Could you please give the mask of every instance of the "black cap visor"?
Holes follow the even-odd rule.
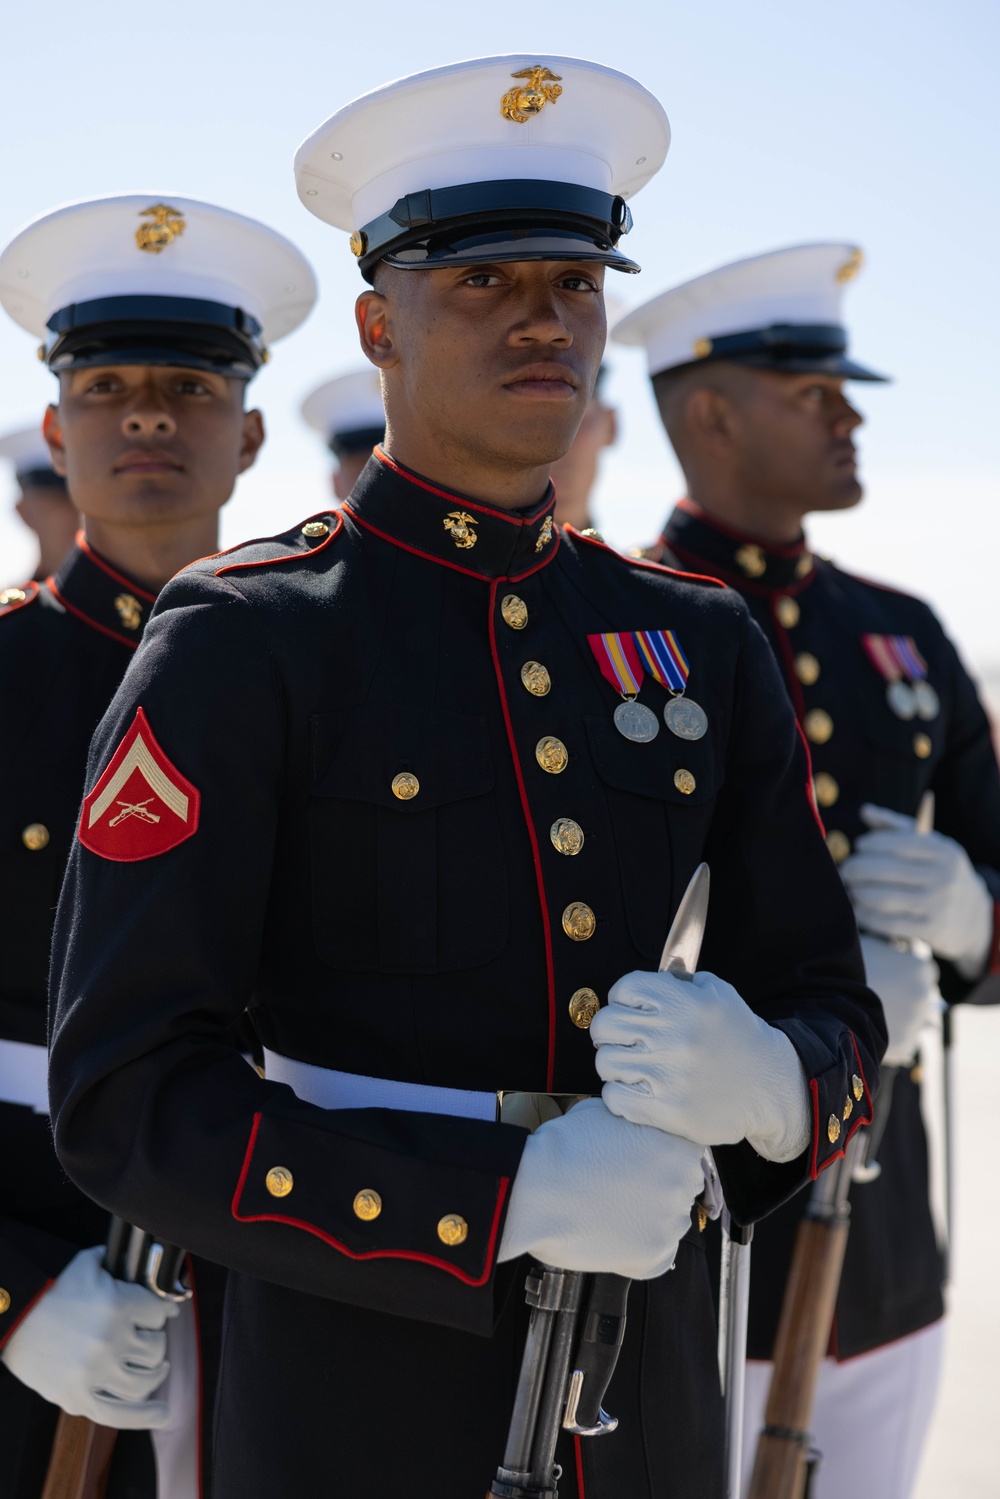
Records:
[[[856,362],[847,355],[847,332],[841,325],[812,325],[780,324],[705,340],[706,352],[684,365],[670,368],[687,368],[707,362],[726,361],[750,367],[792,374],[805,373],[823,374],[844,379],[882,383],[891,379]]]
[[[333,432],[328,441],[328,448],[339,458],[362,452],[369,452],[386,437],[384,423],[378,427],[369,427]]]
[[[239,309],[196,299],[138,296],[102,299],[73,305],[52,316],[47,325],[54,336],[46,347],[45,361],[52,372],[120,364],[151,365],[198,369],[242,380],[250,380],[267,358],[258,321]]]

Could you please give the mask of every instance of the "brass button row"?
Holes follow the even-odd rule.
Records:
[[[786,629],[792,629],[799,623],[801,612],[798,603],[790,595],[782,595],[776,601],[775,610],[779,623]]]
[[[568,904],[562,915],[562,927],[565,934],[573,941],[582,942],[590,939],[596,930],[597,922],[595,914],[591,907],[582,901],[575,901]]]
[[[847,858],[851,851],[851,844],[846,835],[841,830],[829,830],[826,835],[826,843],[829,851],[835,863],[839,864]]]
[[[600,1006],[599,997],[591,987],[582,987],[574,992],[570,999],[568,1007],[571,1020],[574,1025],[583,1030],[589,1029],[590,1025]]]
[[[0,1287],[0,1316],[9,1310],[11,1303],[11,1297],[9,1292],[4,1288]]]
[[[50,832],[43,823],[31,823],[22,830],[21,841],[25,848],[30,851],[39,851],[45,848],[50,841]]]
[[[536,759],[541,768],[549,774],[559,774],[567,767],[569,757],[566,747],[560,739],[551,735],[546,735],[541,738],[536,745]]]
[[[816,657],[808,652],[803,652],[796,655],[794,663],[796,674],[800,682],[806,686],[813,686],[818,680],[821,673],[820,665]]]
[[[811,742],[820,745],[827,743],[833,735],[834,725],[832,718],[825,710],[817,708],[809,711],[806,715],[804,722],[805,733]]]
[[[464,1242],[468,1236],[468,1224],[461,1215],[452,1213],[442,1217],[437,1224],[437,1234],[440,1241],[448,1247],[456,1247]],[[374,1188],[366,1188],[357,1193],[353,1202],[353,1211],[362,1222],[372,1222],[381,1215],[383,1203],[380,1195]]]
[[[825,772],[820,772],[815,775],[813,783],[817,804],[822,807],[829,808],[836,804],[840,794],[839,785],[833,776]]]
[[[576,821],[570,818],[562,817],[555,820],[550,828],[550,840],[557,851],[566,856],[576,856],[581,850],[585,840],[584,831]]]
[[[527,691],[534,696],[539,697],[547,695],[551,689],[551,677],[545,666],[536,661],[529,661],[522,665],[520,673],[522,682]]]
[[[523,600],[515,594],[508,594],[501,601],[501,614],[506,624],[512,629],[521,630],[527,625],[529,616],[527,607]]]

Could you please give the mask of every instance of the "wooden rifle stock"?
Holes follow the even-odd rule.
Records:
[[[116,1429],[99,1426],[82,1416],[73,1416],[63,1411],[59,1417],[41,1499],[104,1499],[114,1445],[117,1435]]]
[[[812,1411],[820,1364],[828,1347],[849,1228],[848,1191],[862,1136],[860,1130],[849,1144],[846,1157],[826,1170],[817,1182],[805,1216],[800,1223],[784,1297],[775,1346],[773,1370],[765,1412],[765,1425],[757,1440],[754,1463],[747,1499],[803,1499],[807,1482]]]

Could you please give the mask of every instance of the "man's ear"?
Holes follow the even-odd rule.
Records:
[[[684,421],[689,430],[698,435],[702,440],[706,439],[714,443],[727,443],[732,434],[732,408],[725,395],[709,386],[699,386],[689,393],[684,412]]]
[[[253,464],[266,437],[262,413],[255,408],[243,414],[242,436],[240,445],[238,473],[245,473]]]
[[[394,367],[399,361],[390,329],[389,307],[386,297],[373,289],[360,294],[355,304],[355,313],[361,347],[365,355],[373,365],[383,370]]]
[[[619,435],[619,427],[617,409],[602,405],[603,420],[602,447],[609,447],[615,444]]]
[[[46,409],[42,424],[42,434],[48,446],[53,466],[57,474],[65,478],[67,474],[66,455],[57,406],[50,404]]]

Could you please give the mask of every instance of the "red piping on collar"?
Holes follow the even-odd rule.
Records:
[[[424,1253],[399,1249],[395,1250],[353,1251],[318,1226],[287,1215],[269,1213],[244,1216],[237,1210],[249,1170],[259,1129],[263,1116],[259,1111],[254,1117],[243,1165],[231,1205],[232,1216],[238,1223],[272,1222],[297,1228],[315,1236],[351,1260],[364,1261],[383,1259],[399,1259],[422,1263],[450,1274],[463,1283],[473,1287],[482,1287],[490,1278],[499,1236],[499,1229],[504,1205],[510,1185],[510,1178],[505,1176],[499,1179],[495,1209],[485,1253],[485,1267],[481,1276],[475,1277],[444,1260]]]
[[[548,1012],[548,1036],[545,1092],[553,1091],[555,1059],[556,1028],[555,978],[551,928],[538,841],[525,786],[497,647],[495,625],[496,597],[500,584],[509,580],[495,580],[491,585],[489,601],[489,632],[490,646],[507,735],[523,813],[531,847],[542,918],[546,960]]]
[[[783,545],[762,542],[760,538],[732,527],[709,515],[688,497],[682,497],[677,503],[675,508],[683,510],[711,529],[716,530],[730,539],[758,546],[765,552],[769,552],[787,559],[798,557],[809,549],[804,536],[801,542]]]
[[[134,651],[138,648],[139,640],[132,641],[125,638],[113,629],[94,620],[63,597],[55,583],[54,578],[50,577],[46,580],[45,585],[63,608],[90,627],[116,641],[127,649]]]
[[[557,527],[554,531],[553,544],[541,560],[523,573],[497,579],[491,579],[480,573],[443,558],[430,554],[403,541],[382,530],[357,514],[345,501],[342,508],[356,524],[389,543],[424,560],[446,567],[483,583],[492,584],[500,582],[516,583],[520,582],[551,562],[557,552],[561,539]]]
[[[318,545],[303,552],[292,552],[276,557],[250,560],[226,565],[216,570],[214,576],[219,577],[230,572],[274,565],[294,561],[299,561],[316,555],[332,542],[339,533],[343,525],[343,515],[338,511],[334,522],[328,533]],[[263,544],[275,538],[264,538],[259,542],[244,542],[214,556],[221,557],[255,544]],[[320,514],[327,515],[333,512],[327,511]]]
[[[139,595],[149,603],[156,603],[156,595],[147,591],[126,576],[115,569],[95,552],[89,543],[82,529],[76,536],[76,544],[81,552],[97,567],[112,579],[126,588],[131,592]]]
[[[530,528],[556,505],[554,487],[548,503],[531,519],[512,515],[508,512],[437,487],[396,463],[378,444],[373,450],[373,456],[381,463],[405,480],[453,504],[478,510],[484,514],[521,528]]]
[[[783,585],[770,586],[757,583],[720,565],[718,569],[718,580],[740,592],[752,593],[756,596],[768,598],[777,594],[786,595],[795,595],[801,592],[813,582],[817,574],[815,565],[805,577]],[[705,559],[699,559],[698,554],[672,540],[666,544],[673,553],[683,558],[689,558],[699,563]]]
[[[686,580],[723,588],[729,586],[720,579],[712,575],[683,571],[652,560],[623,555],[606,543],[594,537],[586,536],[571,525],[565,525],[560,528],[571,534],[574,540],[578,540],[607,552],[621,563],[630,567],[639,567]]]

